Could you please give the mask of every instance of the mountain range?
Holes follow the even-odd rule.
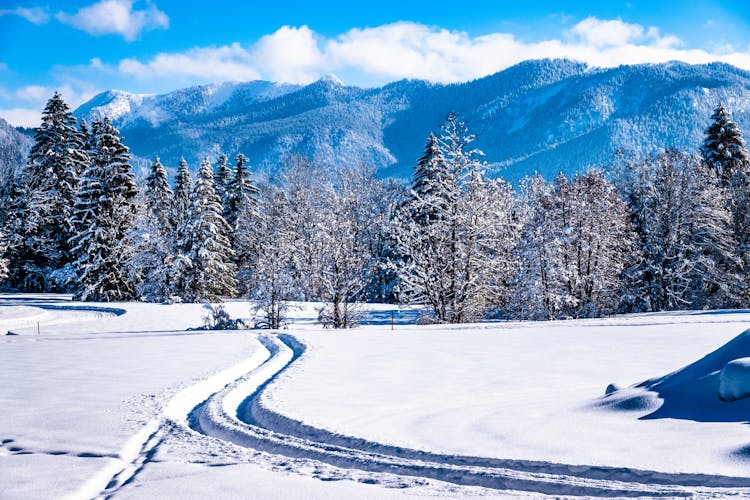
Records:
[[[694,152],[700,145],[712,111],[719,102],[725,104],[743,130],[750,130],[750,73],[720,62],[697,66],[679,62],[622,66],[604,69],[566,60],[530,60],[483,78],[458,84],[437,84],[406,79],[375,88],[346,86],[332,75],[305,86],[259,81],[202,85],[159,95],[147,95],[111,90],[98,95],[74,111],[77,116],[89,120],[109,116],[142,167],[159,155],[164,164],[174,167],[183,156],[194,169],[205,156],[213,161],[221,152],[233,157],[239,151],[250,157],[253,166],[271,170],[291,154],[300,154],[322,164],[368,163],[377,169],[379,175],[408,178],[430,132],[438,130],[449,111],[458,111],[477,138],[475,146],[484,151],[490,172],[513,181],[536,171],[549,178],[560,171],[570,174],[594,166],[606,166],[620,149],[639,157],[669,146]]]

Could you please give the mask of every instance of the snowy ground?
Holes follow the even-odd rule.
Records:
[[[750,334],[705,358],[750,327],[750,312],[639,315],[596,320],[537,323],[488,323],[458,327],[410,326],[412,311],[394,311],[395,329],[391,330],[391,307],[371,307],[367,326],[353,331],[322,331],[314,325],[315,307],[306,306],[294,312],[298,318],[283,334],[185,332],[202,323],[200,305],[74,304],[66,296],[0,296],[0,333],[9,330],[17,335],[0,336],[0,490],[0,498],[155,498],[355,498],[576,495],[591,496],[750,496],[750,399],[722,403],[717,396],[721,367],[732,359],[750,357]],[[248,303],[231,302],[226,306],[234,317],[250,315]],[[604,398],[608,383],[621,388]]]

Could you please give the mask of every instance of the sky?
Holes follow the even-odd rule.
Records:
[[[348,85],[371,87],[406,78],[444,83],[465,81],[495,73],[526,59],[567,57],[600,67],[678,60],[697,64],[720,60],[750,71],[750,0],[620,1],[457,0],[299,1],[77,0],[0,0],[0,116],[16,126],[37,126],[46,100],[58,89],[73,109],[98,93],[113,88],[138,93],[162,93],[188,86],[212,82],[262,80],[307,84],[332,73]]]

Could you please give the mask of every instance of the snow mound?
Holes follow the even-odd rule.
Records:
[[[720,399],[726,402],[730,402],[745,398],[750,396],[750,357],[746,357],[731,361],[722,368],[719,375],[719,386],[718,390]]]
[[[656,411],[661,405],[662,401],[655,392],[634,387],[611,390],[596,406],[609,409],[630,412]],[[614,386],[611,384],[606,388],[609,390]]]
[[[750,413],[750,373],[750,328],[724,345],[695,362],[665,376],[650,379],[632,387],[611,392],[599,400],[593,406],[623,411],[650,410],[640,419],[674,418],[704,422],[746,422]]]

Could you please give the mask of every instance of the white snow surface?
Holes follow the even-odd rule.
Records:
[[[750,357],[746,357],[733,360],[726,364],[720,371],[718,393],[721,399],[726,402],[732,402],[750,396]]]
[[[556,495],[689,494],[704,496],[750,493],[749,399],[728,403],[717,399],[721,368],[736,359],[750,357],[750,332],[750,312],[679,313],[623,316],[596,320],[420,326],[405,325],[415,314],[384,305],[367,306],[370,325],[348,331],[323,330],[314,324],[316,304],[301,305],[284,336],[253,332],[193,332],[204,313],[200,304],[78,304],[58,295],[0,296],[0,331],[9,329],[18,335],[0,337],[0,428],[0,498],[303,498],[492,497]],[[234,317],[250,317],[250,304],[232,300],[225,305]],[[617,388],[605,397],[605,388],[612,383]]]

